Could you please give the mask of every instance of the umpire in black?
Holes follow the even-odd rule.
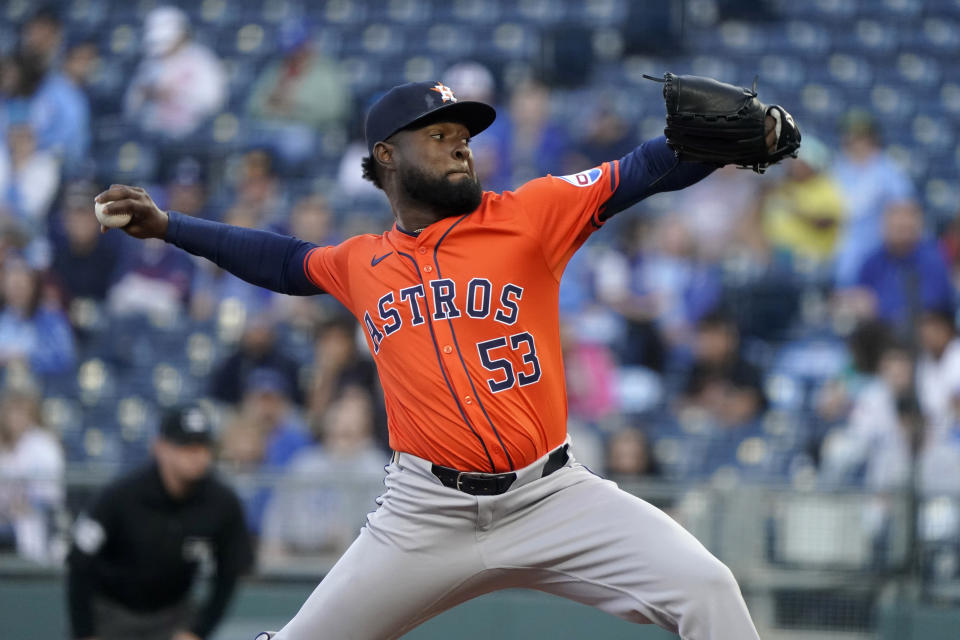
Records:
[[[241,503],[233,491],[210,472],[213,459],[211,422],[206,411],[194,405],[169,411],[162,420],[150,463],[110,483],[96,498],[91,509],[77,519],[69,560],[68,596],[73,638],[111,640],[204,640],[221,620],[240,575],[252,565],[252,546],[245,526]],[[195,604],[189,595],[196,576],[211,572],[213,584],[204,602]]]

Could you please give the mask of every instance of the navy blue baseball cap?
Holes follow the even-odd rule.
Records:
[[[496,111],[492,106],[476,101],[458,101],[452,89],[439,82],[420,82],[400,85],[393,88],[385,94],[370,108],[366,119],[365,132],[368,149],[371,153],[375,144],[388,138],[395,133],[408,127],[417,125],[421,121],[435,121],[440,114],[449,121],[461,123],[466,126],[472,137],[491,125],[496,116]]]

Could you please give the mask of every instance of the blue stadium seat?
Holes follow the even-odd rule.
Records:
[[[871,18],[858,19],[854,24],[852,31],[853,38],[849,38],[850,32],[849,27],[845,27],[848,37],[845,43],[849,46],[854,46],[869,55],[880,55],[887,56],[896,50],[900,40],[900,35],[896,26]],[[838,44],[845,42],[843,38],[837,38]]]
[[[341,59],[341,68],[346,79],[355,94],[363,95],[375,90],[383,90],[387,81],[382,74],[379,64],[375,61],[363,56],[354,56]]]
[[[841,53],[837,53],[829,56],[826,67],[818,66],[814,67],[812,71],[827,71],[823,76],[814,73],[811,77],[824,82],[833,82],[844,88],[861,89],[872,86],[874,75],[873,65],[863,57]]]
[[[315,15],[318,20],[324,23],[341,27],[347,25],[361,25],[367,22],[371,17],[366,2],[349,0],[336,0],[325,3],[307,3],[316,11]],[[263,6],[264,14],[269,10],[269,6],[277,0],[265,0]]]
[[[227,25],[218,31],[216,38],[219,51],[231,56],[250,57],[257,59],[276,54],[276,42],[274,29],[271,25],[261,22],[249,22],[242,25]]]
[[[141,184],[150,182],[156,175],[158,168],[158,157],[154,148],[150,144],[132,139],[103,146],[94,150],[96,166],[99,174],[110,176],[112,181],[128,184]]]
[[[832,47],[832,39],[830,30],[819,24],[803,20],[793,20],[781,25],[773,24],[766,40],[766,48],[764,52],[788,54],[816,58],[823,56]]]
[[[381,8],[381,14],[385,16],[391,22],[397,24],[422,27],[430,22],[433,15],[431,3],[420,0],[395,0],[387,4],[385,8]]]
[[[435,21],[450,21],[462,23],[466,26],[486,24],[506,18],[505,13],[517,9],[519,5],[530,5],[537,4],[539,0],[503,4],[494,0],[450,0],[435,3],[433,13]]]
[[[87,33],[92,33],[91,29],[95,28],[107,21],[111,16],[107,3],[89,0],[74,0],[61,14],[66,29],[75,32],[81,31]]]
[[[914,144],[928,154],[932,154],[952,150],[957,142],[954,128],[951,120],[945,117],[925,114],[921,114],[914,117],[911,124],[911,132]]]
[[[808,68],[801,59],[792,56],[784,55],[770,54],[760,57],[757,63],[757,73],[759,77],[759,88],[765,92],[766,88],[771,86],[780,89],[786,89],[795,90],[802,86],[805,81]]]
[[[934,88],[939,85],[943,74],[941,66],[936,59],[910,51],[901,52],[896,58],[894,65],[897,73],[904,83],[917,86]]]
[[[905,47],[923,54],[941,58],[945,62],[956,59],[955,57],[960,51],[960,23],[956,19],[939,16],[931,16],[924,19],[920,24],[904,33],[903,40]]]
[[[99,408],[110,404],[114,397],[117,381],[119,377],[115,368],[108,361],[97,358],[93,358],[80,363],[77,369],[76,378],[79,399],[86,408]]]
[[[596,0],[592,2],[573,3],[567,4],[567,13],[564,19],[569,23],[573,23],[593,27],[616,27],[622,25],[624,20],[628,17],[628,0]]]
[[[926,0],[881,0],[870,5],[870,15],[881,17],[890,22],[904,25],[920,17],[926,5],[929,4]]]
[[[86,461],[94,461],[102,463],[117,463],[124,462],[124,446],[118,434],[113,430],[109,430],[96,426],[86,428],[83,434],[82,445],[83,456]]]
[[[12,0],[4,4],[3,11],[3,16],[5,20],[15,24],[20,24],[30,15],[32,8],[32,3],[28,0]]]
[[[878,78],[876,83],[870,92],[870,107],[874,112],[878,119],[892,121],[904,121],[909,118],[916,112],[916,102],[909,92],[904,91],[895,84],[887,83],[885,76],[889,76],[889,70],[877,69]]]
[[[955,167],[953,170],[945,172],[945,176],[929,178],[919,186],[926,205],[927,213],[944,222],[950,220],[956,213],[960,196],[960,189],[957,185],[956,178],[957,172]]]

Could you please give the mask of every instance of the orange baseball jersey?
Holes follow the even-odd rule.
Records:
[[[558,317],[559,280],[571,256],[602,223],[599,214],[619,184],[619,162],[611,162],[571,176],[537,178],[513,192],[484,192],[481,205],[470,214],[439,220],[415,236],[395,227],[381,235],[360,235],[335,246],[312,248],[303,264],[310,281],[342,302],[362,324],[384,391],[391,447],[461,471],[499,472],[525,467],[563,442],[566,436],[567,407]]]

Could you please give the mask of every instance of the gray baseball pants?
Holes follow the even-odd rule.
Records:
[[[571,458],[565,467],[544,478],[540,477],[547,456],[518,471],[518,478],[506,493],[496,496],[474,496],[443,486],[431,472],[431,462],[399,452],[387,468],[386,490],[361,533],[311,595],[293,619],[278,633],[275,640],[380,640],[398,638],[421,623],[469,599],[503,588],[535,589],[585,603],[632,622],[656,624],[689,640],[760,640],[732,573],[690,534],[660,510],[588,471]]]

